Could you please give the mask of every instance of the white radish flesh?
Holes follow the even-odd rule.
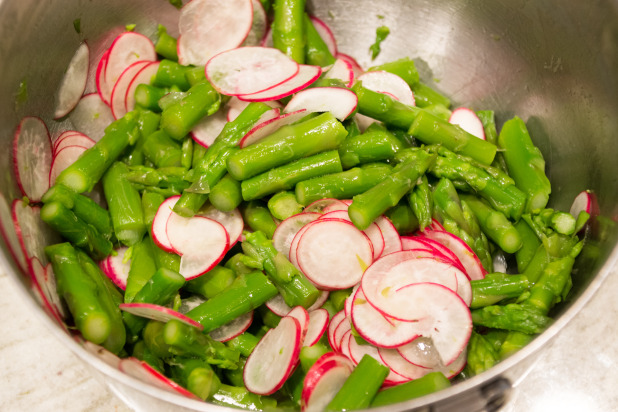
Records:
[[[69,119],[76,130],[86,135],[95,141],[99,140],[103,137],[105,128],[115,120],[110,108],[101,98],[99,94],[91,93],[82,97],[77,105],[69,115]]]
[[[105,75],[109,54],[109,49],[107,49],[102,56],[97,66],[95,78],[95,82],[97,93],[105,104],[109,105],[111,94],[113,88],[113,84],[109,84],[106,82]]]
[[[27,197],[34,202],[38,202],[46,191],[49,189],[49,179],[45,177],[49,175],[52,162],[52,146],[49,134],[45,124],[39,117],[24,117],[19,124],[15,133],[12,150],[13,150],[14,173],[19,187],[23,195]]]
[[[77,160],[88,148],[81,146],[67,146],[58,151],[55,155],[52,162],[51,168],[49,172],[48,181],[50,186],[54,185],[57,177],[63,171]]]
[[[400,77],[392,73],[384,71],[371,71],[361,75],[355,80],[362,82],[362,86],[367,89],[377,92],[387,94],[404,104],[411,106],[415,106],[415,101],[413,93],[408,84]]]
[[[356,60],[356,59],[349,55],[340,52],[335,56],[338,60],[339,59],[345,60],[347,62],[351,65],[354,72],[354,76],[357,77],[364,73],[364,70]]]
[[[20,243],[22,251],[26,257],[27,261],[35,256],[40,261],[43,266],[47,265],[48,260],[44,250],[46,246],[60,242],[60,236],[45,223],[40,219],[40,207],[27,205],[20,199],[15,199],[12,204],[12,217],[16,233]]]
[[[299,69],[296,75],[281,83],[267,90],[252,94],[240,95],[237,97],[242,100],[254,102],[265,101],[278,100],[291,95],[305,88],[315,82],[320,76],[322,72],[321,68],[317,66],[305,65],[299,65]]]
[[[114,86],[112,91],[110,104],[114,118],[117,119],[124,116],[127,112],[126,107],[126,99],[127,91],[131,83],[140,70],[141,70],[151,62],[147,61],[137,61],[125,69],[118,78]]]
[[[328,326],[329,320],[329,315],[327,309],[319,308],[309,312],[309,322],[305,338],[303,342],[303,346],[311,346],[317,343],[321,338],[326,331]]]
[[[409,362],[404,358],[401,355],[396,349],[379,348],[378,351],[383,363],[387,365],[394,372],[410,380],[419,379],[431,371],[430,369],[418,366]]]
[[[585,212],[592,215],[592,206],[593,202],[592,193],[588,191],[581,191],[575,198],[570,208],[570,213],[573,217],[577,218],[581,212]]]
[[[294,318],[298,321],[301,329],[301,346],[304,342],[307,331],[310,319],[308,311],[304,307],[300,306],[295,306],[286,316]]]
[[[62,149],[69,146],[79,146],[88,149],[95,145],[95,141],[91,139],[87,136],[83,134],[79,133],[74,133],[76,134],[65,135],[66,137],[57,140],[58,144],[54,145],[54,154],[58,153]]]
[[[11,224],[12,220],[12,212],[3,194],[0,192],[0,233],[4,239],[7,246],[15,261],[24,273],[27,273],[28,265],[25,254],[22,249],[19,239],[16,232],[15,225]]]
[[[226,115],[223,111],[218,111],[210,116],[206,116],[197,123],[191,131],[191,135],[194,141],[202,146],[207,148],[214,143],[215,139],[219,136],[228,121]]]
[[[335,332],[337,328],[346,317],[345,311],[341,310],[332,317],[329,323],[327,331],[327,337],[330,345],[335,351],[339,351],[338,346],[335,340]]]
[[[481,121],[474,111],[467,108],[462,107],[454,110],[449,118],[449,123],[456,125],[460,127],[465,131],[480,139],[485,140],[485,134],[483,125]]]
[[[125,261],[125,254],[129,248],[124,246],[116,249],[116,254],[108,256],[101,264],[104,265],[103,272],[111,279],[113,283],[121,289],[125,291],[127,284],[127,280],[129,275],[130,265],[130,260]]]
[[[241,46],[259,46],[266,33],[268,26],[268,20],[267,15],[262,4],[259,0],[252,0],[253,16],[251,28],[247,36]]]
[[[337,56],[337,45],[335,37],[332,31],[328,25],[323,21],[315,16],[311,16],[310,18],[313,25],[320,36],[327,46],[328,50],[333,56]]]
[[[486,272],[481,263],[480,260],[468,245],[458,237],[446,231],[427,231],[424,236],[437,242],[448,248],[451,252],[455,254],[463,266],[468,277],[472,280],[484,279]]]
[[[234,338],[243,333],[248,329],[252,322],[253,318],[253,310],[240,316],[228,323],[208,333],[213,340],[221,342],[226,342]]]
[[[151,229],[152,236],[154,243],[162,249],[168,252],[174,252],[174,250],[167,235],[167,222],[169,217],[173,212],[173,208],[180,197],[179,195],[168,198],[160,205],[154,217]]]
[[[274,297],[268,300],[265,304],[272,312],[279,316],[286,316],[292,309],[285,302],[282,296],[279,294]],[[320,296],[316,300],[307,310],[309,312],[316,310],[322,306],[326,301],[328,299],[329,293],[328,291],[321,291]]]
[[[276,109],[272,109],[265,113],[266,116],[261,117],[259,122],[243,137],[239,143],[240,149],[244,148],[261,140],[274,132],[280,128],[295,122],[306,116],[306,111],[301,111],[279,115],[279,110],[277,107]]]
[[[354,80],[354,71],[352,65],[348,61],[339,58],[335,62],[326,72],[323,77],[326,79],[337,79],[343,81],[347,87],[352,87]]]
[[[419,337],[408,344],[398,347],[397,350],[402,357],[409,362],[419,367],[429,369],[441,365],[440,357],[434,347],[431,339],[426,337]]]
[[[330,211],[337,210],[347,210],[348,206],[342,201],[337,199],[329,198],[317,200],[308,205],[303,211],[303,213],[313,213],[313,212],[322,214]]]
[[[105,67],[105,82],[112,90],[124,70],[137,61],[155,61],[157,56],[152,41],[143,35],[135,32],[125,32],[118,36],[110,46]],[[102,95],[103,101],[107,100]]]
[[[303,213],[291,216],[280,223],[277,227],[273,235],[273,246],[280,252],[289,257],[290,247],[295,235],[307,224],[318,219],[321,215],[318,213],[310,213]]]
[[[307,109],[307,113],[316,112],[330,112],[333,116],[342,121],[352,114],[356,108],[358,103],[358,99],[355,93],[348,89],[332,87],[314,87],[316,88],[306,89],[296,94],[285,107],[284,112],[292,112],[303,109]]]
[[[53,118],[58,119],[64,117],[76,106],[85,90],[89,66],[89,57],[90,51],[87,43],[82,43],[76,51],[70,62],[61,82],[56,95],[56,107]]]
[[[376,223],[372,222],[368,228],[362,231],[368,237],[371,242],[373,251],[373,260],[376,260],[382,253],[384,249],[385,244],[384,239],[382,233],[380,229]],[[339,219],[348,221],[352,222],[347,212],[347,206],[345,210],[336,210],[327,212],[322,215],[319,219]]]
[[[389,219],[383,216],[379,216],[375,221],[381,231],[384,241],[385,245],[383,250],[381,256],[385,256],[392,253],[397,252],[402,250],[402,244],[401,239],[395,227]]]
[[[150,303],[123,303],[118,306],[121,310],[132,314],[141,317],[162,322],[167,322],[171,320],[177,320],[185,324],[196,328],[201,331],[204,327],[200,323],[176,311],[166,307]]]
[[[229,235],[230,247],[232,247],[241,237],[244,226],[244,222],[241,214],[237,208],[229,212],[224,212],[220,211],[211,205],[207,205],[198,211],[196,215],[206,217],[214,220],[220,223],[225,228]]]

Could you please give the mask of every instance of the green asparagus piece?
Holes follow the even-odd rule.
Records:
[[[330,174],[300,182],[296,185],[295,190],[297,200],[305,206],[317,200],[325,198],[347,199],[364,192],[376,185],[383,180],[391,173],[392,166],[382,163],[377,163],[373,164],[368,164],[338,173]]]
[[[169,94],[169,89],[157,87],[146,84],[141,84],[136,87],[135,94],[135,102],[138,107],[144,108],[150,111],[155,112],[161,112],[161,109],[158,103],[160,99],[164,97],[168,92]]]
[[[347,131],[331,113],[327,112],[303,122],[282,127],[275,132],[256,143],[246,147],[231,155],[227,160],[228,173],[238,180],[244,180],[271,169],[313,154],[338,148],[345,138]]]
[[[515,298],[519,296],[524,292],[529,289],[530,284],[525,275],[509,275],[498,273],[494,274],[489,274],[483,279],[470,281],[472,289],[472,301],[470,305],[471,309],[492,305],[504,299],[511,298]]]
[[[518,116],[504,123],[498,139],[499,146],[503,151],[504,157],[509,173],[515,181],[518,188],[527,195],[526,212],[530,212],[534,210],[544,208],[547,204],[551,190],[551,185],[545,173],[545,162],[539,149],[533,144],[525,124]]]
[[[543,244],[539,244],[534,254],[531,258],[525,269],[522,274],[527,277],[531,285],[535,284],[540,277],[545,267],[550,260],[550,256],[547,250]]]
[[[303,209],[303,205],[297,202],[296,195],[290,191],[282,191],[273,195],[268,201],[267,205],[269,210],[274,217],[280,220],[284,220],[293,215],[300,213]]]
[[[251,393],[246,388],[233,386],[222,384],[218,391],[213,396],[211,400],[212,403],[223,406],[231,406],[242,409],[255,410],[274,410],[277,405],[277,401],[270,397],[262,396]]]
[[[382,64],[382,65],[372,67],[367,70],[370,71],[385,71],[396,75],[400,77],[411,87],[419,82],[419,74],[412,59],[407,57],[398,60]]]
[[[114,229],[117,239],[122,243],[128,246],[133,245],[140,241],[146,230],[140,196],[137,190],[133,188],[125,177],[128,171],[128,167],[123,163],[117,162],[110,167],[103,177],[103,187]]]
[[[180,256],[174,253],[168,252],[158,247],[153,241],[151,236],[147,236],[144,240],[149,244],[155,264],[156,268],[164,268],[175,272],[179,272],[180,268]]]
[[[198,294],[208,299],[214,298],[214,297],[222,292],[232,285],[236,276],[233,270],[218,265],[203,275],[191,280],[187,282],[184,289],[190,292]]]
[[[186,77],[186,72],[191,69],[187,66],[183,66],[172,60],[164,59],[159,61],[158,71],[152,80],[152,85],[159,87],[170,87],[174,86],[179,88],[182,91],[188,91],[191,86]]]
[[[177,167],[181,166],[182,151],[179,143],[169,137],[163,130],[159,130],[146,138],[143,149],[146,157],[147,158],[158,167]]]
[[[500,360],[500,356],[490,342],[487,341],[484,336],[474,331],[473,330],[468,344],[467,361],[466,369],[471,376],[477,375],[487,370],[495,365]]]
[[[203,81],[192,86],[181,100],[163,109],[161,117],[161,128],[172,138],[176,140],[180,140],[185,137],[194,126],[204,117],[212,114],[219,109],[221,97],[208,81]]]
[[[243,199],[247,201],[261,198],[267,195],[275,193],[282,190],[290,190],[298,183],[305,180],[333,173],[340,173],[342,169],[339,153],[335,150],[320,153],[304,158],[302,158],[285,165],[271,169],[263,173],[250,178],[241,182],[241,188]]]
[[[181,154],[182,152],[181,161],[181,167],[186,169],[190,169],[192,165],[193,153],[194,142],[191,137],[187,137],[183,142],[181,148]]]
[[[144,342],[148,349],[156,356],[163,359],[168,358],[172,356],[170,344],[165,344],[163,330],[164,332],[165,323],[158,321],[150,320],[152,321],[148,321],[143,331],[143,336]]]
[[[137,120],[138,124],[139,136],[134,145],[131,149],[128,155],[124,156],[121,160],[128,164],[130,166],[143,165],[146,160],[143,152],[143,148],[146,138],[151,134],[158,130],[160,122],[160,115],[154,111],[148,110],[142,107],[138,112],[138,116]]]
[[[245,332],[227,341],[226,344],[227,346],[240,352],[241,355],[247,357],[249,356],[257,344],[258,344],[259,340],[256,336],[248,332]]]
[[[170,346],[170,352],[178,356],[189,356],[204,360],[210,364],[225,369],[237,369],[240,355],[237,351],[229,348],[222,343],[215,341],[207,335],[193,327],[174,319],[167,322],[163,329],[163,334],[164,342]]]
[[[136,112],[129,112],[122,118],[114,122],[106,128],[105,135],[94,146],[87,150],[70,166],[60,173],[56,180],[56,184],[61,184],[78,193],[86,192],[90,192],[106,171],[112,164],[124,151],[129,145],[135,143],[139,136],[138,124],[137,119],[138,116]]]
[[[467,221],[464,216],[460,198],[452,182],[446,178],[441,178],[437,185],[435,185],[433,192],[433,199],[436,211],[438,211],[438,215],[445,216],[455,221],[458,226],[466,232],[471,234],[471,231]]]
[[[149,364],[153,368],[159,372],[164,374],[165,368],[165,364],[162,359],[157,356],[149,349],[144,340],[140,340],[134,344],[133,349],[132,356]]]
[[[242,202],[242,194],[240,182],[231,177],[228,173],[211,189],[209,196],[210,203],[217,209],[224,212],[229,212],[237,208]]]
[[[174,192],[186,189],[190,185],[187,179],[191,178],[185,168],[176,166],[167,167],[155,169],[145,166],[131,166],[125,175],[126,179],[130,182],[139,190],[143,187],[144,189],[161,194],[159,189],[165,190],[169,190]]]
[[[402,197],[413,188],[417,181],[425,172],[435,160],[435,155],[431,155],[420,149],[410,148],[401,151],[406,153],[408,158],[397,165],[389,176],[372,188],[365,192],[354,197],[353,201],[348,210],[350,218],[356,227],[362,230],[366,229],[376,218],[385,212],[388,208],[396,206]]]
[[[142,208],[144,216],[144,222],[150,232],[154,218],[160,206],[165,199],[161,194],[153,192],[148,190],[144,190],[141,197],[142,201]]]
[[[384,130],[375,130],[373,131],[367,131],[361,135],[346,138],[339,150],[342,165],[344,169],[349,169],[359,164],[386,160],[390,160],[394,157],[395,153],[403,148],[399,140],[389,132]]]
[[[384,380],[390,371],[389,368],[372,357],[366,354],[357,365],[333,399],[328,405],[326,409],[332,411],[341,411],[363,409],[368,408],[381,387]]]
[[[326,44],[315,28],[309,16],[305,12],[303,19],[306,43],[305,52],[305,60],[306,64],[319,66],[323,67],[331,65],[335,62],[335,58],[331,53]]]
[[[69,209],[59,202],[48,202],[41,208],[40,215],[41,219],[65,238],[80,248],[86,251],[97,259],[101,259],[109,255],[113,251],[113,246],[109,239],[100,234],[95,227],[85,222],[79,218]]]
[[[420,229],[420,224],[418,219],[410,207],[402,201],[397,205],[389,209],[385,213],[386,217],[390,220],[397,230],[400,235],[408,235]]]
[[[484,201],[472,195],[462,195],[462,199],[469,206],[476,217],[484,233],[504,251],[507,253],[515,253],[521,248],[523,243],[519,232],[507,218],[504,214],[495,210]]]
[[[493,144],[498,145],[498,133],[496,127],[495,121],[494,112],[490,110],[486,110],[484,111],[478,111],[477,115],[482,122],[486,138],[486,140]],[[498,151],[492,165],[493,166],[505,172],[509,172],[502,152]]]
[[[201,323],[204,327],[205,334],[258,307],[277,294],[277,290],[268,278],[259,272],[254,272],[246,275],[241,275],[235,279],[231,286],[195,308],[188,312],[187,316]]]
[[[427,178],[424,174],[420,179],[415,188],[409,192],[408,200],[411,208],[418,221],[419,225],[421,231],[432,224],[434,205],[432,193]]]
[[[304,24],[305,0],[275,0],[274,5],[274,19],[272,27],[273,47],[280,50],[298,63],[303,64],[305,61],[305,31]]]
[[[252,103],[247,106],[235,120],[227,123],[220,134],[206,152],[194,169],[197,174],[196,183],[203,189],[201,193],[185,191],[174,207],[174,211],[182,216],[189,217],[194,215],[201,208],[208,198],[208,192],[226,174],[226,162],[227,158],[234,150],[230,149],[237,146],[240,140],[258,120],[263,113],[271,108],[264,103]]]
[[[317,343],[311,346],[303,346],[300,351],[299,358],[301,368],[300,369],[306,374],[319,358],[325,354],[333,350],[327,345],[319,341]]]
[[[174,61],[178,61],[177,48],[177,40],[173,37],[168,34],[166,29],[163,25],[159,25],[157,35],[158,33],[158,38],[155,44],[155,49],[156,53],[167,59]]]
[[[416,117],[409,131],[414,137],[426,144],[438,144],[442,145],[448,149],[472,158],[484,164],[488,165],[492,163],[496,153],[496,146],[484,140],[478,138],[468,133],[456,125],[451,124],[427,112],[421,111]]]
[[[370,406],[375,407],[393,404],[416,398],[450,387],[451,383],[441,372],[431,372],[421,378],[388,388],[381,391],[375,396]]]
[[[501,306],[494,305],[472,310],[472,319],[474,324],[494,328],[503,329],[531,334],[541,333],[551,324],[552,319],[540,313],[536,310],[523,305],[514,303]]]
[[[549,262],[545,267],[541,276],[538,281],[531,287],[529,296],[521,305],[537,310],[540,314],[547,314],[553,305],[560,301],[564,289],[570,280],[575,257],[567,256],[566,257]]]
[[[275,314],[269,309],[265,305],[258,308],[258,312],[262,320],[263,326],[266,329],[264,333],[271,328],[275,328],[280,323],[281,317]]]
[[[262,201],[255,200],[247,203],[244,207],[242,211],[244,221],[253,231],[260,231],[266,235],[271,240],[277,227],[277,225],[273,217],[267,207]]]
[[[221,385],[220,379],[210,365],[202,359],[188,358],[179,356],[168,360],[168,364],[171,366],[170,370],[172,378],[180,384],[199,397],[204,400],[211,398],[219,389]]]
[[[136,295],[152,277],[155,273],[157,269],[150,244],[145,237],[131,248],[131,258],[129,274],[127,280],[127,285],[124,296],[124,303],[132,303]]]
[[[415,103],[418,107],[425,108],[432,105],[440,105],[444,107],[449,108],[451,104],[450,99],[421,82],[417,82],[411,86],[415,99]]]
[[[504,359],[516,352],[528,344],[534,339],[534,335],[516,331],[509,332],[500,349],[499,354],[500,359]]]
[[[361,82],[357,82],[351,89],[357,94],[358,100],[358,111],[362,114],[383,122],[388,125],[396,127],[401,129],[408,130],[421,110],[417,107],[405,105],[385,94],[372,91],[363,87]]]
[[[246,239],[242,244],[244,253],[251,257],[261,260],[266,273],[278,289],[288,306],[292,307],[301,305],[306,308],[310,307],[320,295],[320,291],[310,282],[306,278],[287,258],[286,256],[276,250],[271,242],[264,233],[258,231],[251,233],[246,233]]]
[[[230,258],[225,264],[225,267],[234,271],[236,275],[248,274],[256,270],[262,270],[263,268],[261,261],[259,261],[243,254],[244,253],[237,253]]]
[[[204,157],[208,149],[200,144],[195,143],[194,146],[192,162],[191,168],[197,168],[199,164]]]
[[[68,209],[72,210],[76,217],[86,223],[93,226],[100,235],[107,239],[111,239],[113,232],[112,222],[108,211],[88,197],[76,193],[70,190],[61,184],[58,184],[51,187],[45,194],[42,199],[42,203],[58,202]]]

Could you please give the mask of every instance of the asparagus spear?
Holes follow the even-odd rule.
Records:
[[[385,214],[394,225],[400,235],[405,235],[410,234],[420,229],[420,224],[418,219],[410,207],[404,202],[400,202],[399,204],[387,210]]]
[[[411,87],[415,86],[419,81],[419,74],[412,59],[407,57],[398,60],[382,64],[383,65],[374,66],[368,69],[368,71],[385,71],[396,75],[400,77]]]
[[[437,105],[444,107],[448,109],[450,106],[450,99],[438,92],[433,89],[427,85],[419,81],[411,86],[415,97],[415,102],[417,106],[422,108],[426,108],[430,106]]]
[[[298,63],[304,63],[305,59],[305,35],[304,22],[305,0],[275,0],[274,7],[274,19],[272,27],[273,47],[280,50]]]
[[[420,397],[446,388],[450,386],[450,381],[440,372],[432,372],[420,378],[379,391],[372,401],[370,406],[375,407],[393,404]]]
[[[189,358],[178,356],[167,361],[169,365],[172,378],[180,384],[205,401],[210,398],[217,392],[221,386],[221,382],[216,373],[208,363],[202,359]]]
[[[348,169],[362,163],[367,163],[385,160],[390,160],[394,157],[395,153],[402,149],[402,145],[398,139],[386,130],[375,130],[371,131],[367,130],[364,134],[346,138],[339,150],[343,169]]]
[[[350,218],[356,227],[362,230],[366,229],[376,218],[385,212],[388,208],[396,206],[401,198],[413,188],[419,178],[428,169],[435,159],[435,155],[428,154],[425,150],[411,148],[403,150],[407,158],[395,167],[389,176],[372,188],[365,192],[354,197],[353,201],[348,210]]]
[[[233,284],[236,275],[232,269],[217,265],[212,269],[203,275],[191,280],[186,283],[184,290],[201,295],[208,299],[213,298],[225,290]]]
[[[551,323],[552,319],[540,313],[536,310],[520,304],[513,303],[502,306],[494,305],[472,310],[472,319],[474,324],[494,328],[503,329],[531,334],[538,334],[545,330]]]
[[[227,167],[228,173],[238,180],[244,180],[271,169],[301,158],[329,150],[337,149],[344,139],[348,132],[331,113],[327,112],[303,122],[291,125],[283,126],[274,133],[256,143],[246,147],[231,155],[227,160]]]
[[[274,398],[253,394],[243,387],[239,387],[222,384],[218,391],[212,397],[211,402],[218,405],[227,406],[232,406],[238,408],[252,410],[274,410],[277,406],[277,402]]]
[[[305,60],[306,64],[319,66],[323,67],[331,65],[335,62],[335,58],[331,53],[326,44],[315,28],[307,13],[305,13],[303,17],[306,45],[305,50]]]
[[[421,109],[401,103],[385,94],[372,91],[363,87],[361,82],[357,82],[351,89],[357,94],[358,100],[358,111],[362,114],[383,122],[388,125],[407,130],[411,127],[416,117],[421,111]]]
[[[504,299],[519,297],[524,292],[529,289],[530,283],[525,275],[509,275],[498,273],[486,275],[484,279],[470,281],[472,289],[472,300],[470,306],[473,309],[482,307],[492,305]]]
[[[417,219],[421,231],[432,224],[434,205],[432,193],[428,181],[427,177],[423,175],[413,190],[409,192],[408,198],[409,204]]]
[[[159,358],[166,359],[172,356],[171,347],[165,343],[163,331],[164,331],[165,323],[158,321],[153,320],[148,321],[143,331],[143,341],[150,351],[152,353]]]
[[[242,181],[241,186],[242,196],[245,201],[261,198],[265,196],[279,191],[292,189],[299,182],[316,177],[332,173],[337,173],[342,171],[342,167],[338,152],[335,150],[319,153],[306,158],[302,158],[285,165],[271,169],[263,173]]]
[[[474,331],[473,330],[468,345],[468,346],[466,371],[472,376],[479,374],[492,367],[500,360],[500,356],[490,342],[487,341],[484,336]]]
[[[253,231],[259,231],[265,234],[271,240],[277,227],[277,225],[267,206],[262,201],[254,200],[247,203],[242,210],[244,221]]]
[[[248,332],[245,332],[227,341],[226,344],[227,346],[240,352],[241,355],[245,357],[249,356],[259,341],[258,337]]]
[[[224,177],[212,187],[209,196],[210,203],[217,209],[225,212],[229,212],[237,208],[242,202],[242,194],[240,182],[236,180],[227,173]]]
[[[293,215],[300,213],[303,209],[303,205],[297,202],[296,195],[291,191],[281,191],[272,196],[268,201],[267,205],[269,210],[274,217],[280,220],[284,220]]]
[[[181,166],[182,153],[180,144],[169,137],[165,131],[159,130],[149,135],[144,142],[143,150],[146,158],[160,168],[165,167],[177,167]]]
[[[180,65],[175,61],[167,59],[163,59],[159,61],[159,65],[157,71],[152,81],[153,86],[162,87],[170,87],[174,86],[183,91],[188,91],[191,86],[186,78],[186,74],[190,67]]]
[[[162,56],[167,59],[174,61],[178,61],[177,48],[177,39],[168,34],[166,28],[159,24],[157,33],[159,35],[155,44],[155,49],[156,53]]]
[[[153,353],[146,344],[144,340],[139,340],[134,344],[133,349],[132,356],[147,363],[154,369],[163,374],[165,370],[165,365],[164,361]]]

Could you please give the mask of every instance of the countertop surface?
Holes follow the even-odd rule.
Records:
[[[502,412],[578,411],[595,412],[618,411],[618,347],[616,322],[618,318],[618,268],[614,267],[613,271],[586,308],[554,339],[549,350],[543,351],[528,374],[517,386]],[[21,301],[23,294],[0,266],[0,326],[0,411],[93,411],[111,411],[122,412],[130,410],[90,373],[79,358],[62,345],[30,307]]]

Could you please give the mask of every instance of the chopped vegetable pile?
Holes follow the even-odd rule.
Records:
[[[90,50],[85,42],[79,47],[61,83],[56,100],[55,119],[68,118],[73,127],[51,138],[44,122],[36,116],[22,119],[14,139],[15,177],[26,200],[0,201],[3,222],[13,220],[14,226],[0,228],[19,266],[31,276],[33,289],[46,311],[68,330],[80,333],[85,348],[120,370],[156,386],[195,399],[249,409],[296,408],[309,411],[358,409],[396,403],[446,388],[458,380],[481,373],[525,345],[551,324],[550,309],[569,295],[573,264],[584,243],[579,237],[594,207],[594,195],[585,191],[578,196],[569,213],[547,208],[551,189],[542,155],[519,117],[505,121],[498,133],[493,110],[452,109],[450,100],[421,81],[412,59],[408,57],[363,70],[353,58],[338,51],[336,40],[326,23],[307,13],[301,0],[192,0],[181,9],[177,40],[161,26],[155,43],[137,31],[123,32],[109,44],[96,69],[96,93],[85,94]],[[373,50],[374,59],[389,29],[380,26]]]

